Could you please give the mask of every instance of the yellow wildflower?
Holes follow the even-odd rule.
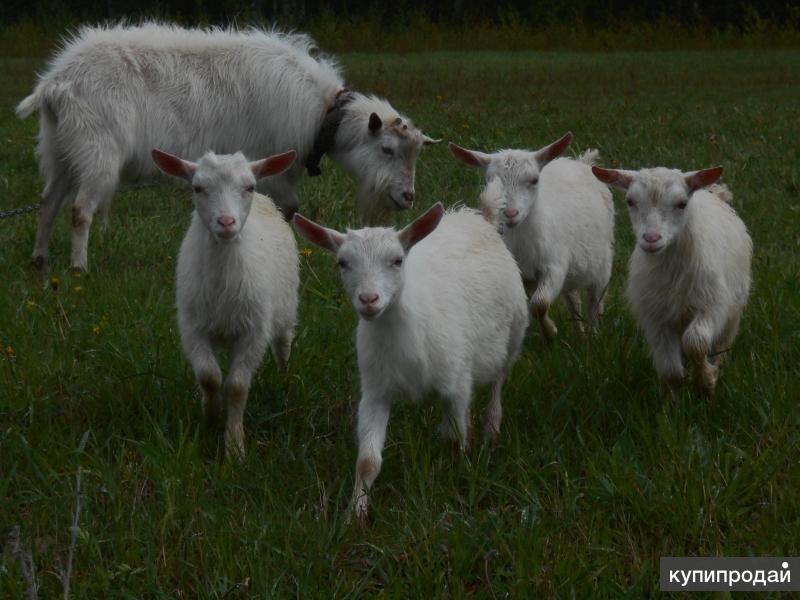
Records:
[[[300,255],[306,258],[310,257],[313,253],[313,250],[309,248],[305,248],[305,249],[300,250]]]

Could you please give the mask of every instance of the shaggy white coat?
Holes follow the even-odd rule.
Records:
[[[97,207],[110,201],[120,182],[149,177],[155,172],[148,154],[153,147],[194,159],[211,150],[221,155],[241,151],[248,156],[265,156],[296,149],[299,159],[291,169],[261,186],[289,216],[299,206],[295,188],[327,110],[344,85],[338,64],[326,57],[310,55],[315,47],[308,36],[256,30],[190,29],[152,23],[140,26],[84,27],[62,45],[39,80],[32,94],[20,102],[16,110],[21,118],[40,110],[39,155],[45,186],[33,259],[40,266],[45,266],[54,217],[65,200],[74,196],[72,267],[86,271],[89,228]],[[360,197],[393,208],[407,208],[403,193],[414,195],[414,162],[426,138],[384,100],[357,94],[349,105],[331,155],[361,180]],[[396,161],[381,152],[383,137],[393,143],[397,135],[392,125],[398,118],[407,126]],[[367,129],[371,112],[377,112],[387,126],[375,133]]]

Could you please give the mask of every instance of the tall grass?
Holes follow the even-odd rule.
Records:
[[[505,389],[505,421],[497,449],[477,442],[467,457],[455,455],[435,437],[439,406],[397,404],[390,423],[384,466],[372,497],[373,524],[365,531],[343,525],[355,458],[353,414],[359,388],[352,340],[355,317],[339,286],[331,257],[315,250],[303,258],[300,321],[289,373],[280,376],[269,358],[257,375],[245,419],[249,455],[241,467],[217,462],[217,441],[203,432],[192,376],[179,350],[173,307],[173,262],[191,210],[186,189],[164,183],[118,193],[106,227],[96,227],[91,238],[91,274],[79,278],[68,274],[69,217],[60,219],[52,242],[51,271],[43,276],[27,266],[35,228],[34,215],[0,221],[0,532],[17,525],[35,563],[43,598],[61,594],[58,573],[68,557],[76,475],[81,468],[83,496],[71,586],[75,598],[180,598],[321,597],[640,597],[656,595],[660,555],[797,555],[800,536],[800,236],[797,97],[800,93],[800,52],[760,52],[343,54],[351,88],[384,94],[432,135],[480,149],[541,146],[572,129],[576,151],[599,146],[606,165],[666,165],[689,169],[720,163],[755,242],[754,293],[714,400],[686,391],[662,400],[652,365],[621,294],[632,238],[623,208],[618,209],[615,268],[600,336],[584,341],[566,325],[566,310],[555,307],[561,337],[550,347],[532,329]],[[0,209],[31,203],[42,188],[33,154],[36,120],[17,121],[9,109],[30,90],[40,60],[2,60],[0,64],[0,165]],[[477,200],[479,175],[457,164],[442,145],[424,150],[418,168],[419,207]],[[329,163],[322,177],[303,182],[302,212],[339,228],[355,222],[353,184]],[[21,598],[26,585],[19,564],[4,554],[0,567],[0,597]],[[487,400],[481,389],[475,410]]]

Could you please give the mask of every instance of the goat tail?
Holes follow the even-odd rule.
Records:
[[[707,191],[713,194],[722,201],[730,205],[734,204],[733,203],[733,194],[726,184],[713,184],[708,187]]]
[[[600,154],[598,149],[588,149],[577,157],[577,160],[589,166],[594,166],[598,164],[600,158]]]
[[[480,195],[480,210],[486,220],[492,224],[497,225],[499,221],[499,213],[503,207],[503,186],[498,177],[494,177],[485,186]]]
[[[42,100],[41,91],[38,86],[32,93],[21,101],[16,107],[15,111],[18,118],[23,119],[29,117],[32,113],[41,108]]]

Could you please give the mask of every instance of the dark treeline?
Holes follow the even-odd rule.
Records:
[[[740,0],[572,0],[568,2],[553,2],[549,0],[500,0],[492,3],[481,0],[449,0],[445,2],[429,2],[414,0],[387,2],[375,0],[79,0],[70,2],[55,0],[4,0],[0,5],[1,23],[11,24],[24,20],[38,22],[112,21],[127,18],[161,17],[189,24],[267,22],[277,22],[298,26],[307,25],[324,19],[339,20],[367,19],[393,29],[404,26],[419,17],[441,25],[485,23],[504,24],[517,22],[533,28],[574,24],[612,28],[621,23],[672,21],[691,27],[697,26],[745,31],[760,24],[768,24],[783,29],[796,29],[800,24],[800,1],[766,0],[759,2],[744,2]]]

